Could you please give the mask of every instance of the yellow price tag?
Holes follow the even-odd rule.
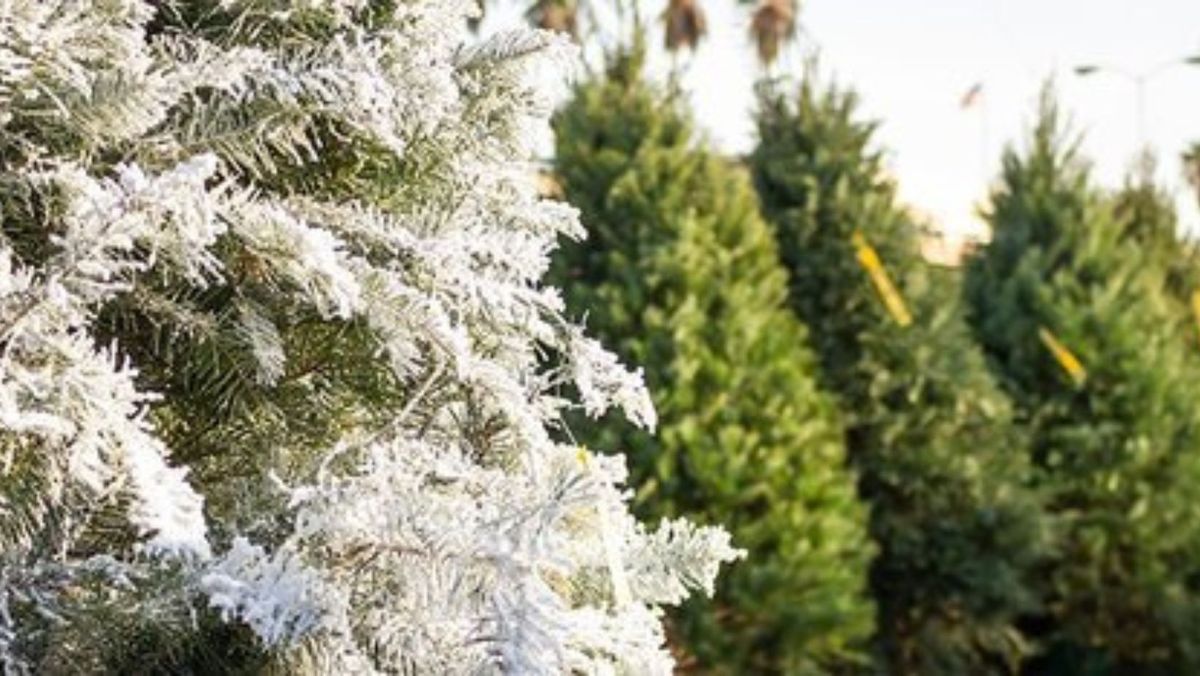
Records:
[[[868,273],[876,289],[888,312],[900,326],[905,327],[912,323],[912,318],[901,295],[895,287],[887,273],[875,249],[869,244],[861,233],[857,231],[852,234],[852,241],[856,249],[856,255],[859,262]]]
[[[617,607],[625,606],[633,602],[627,574],[622,563],[617,538],[608,519],[603,505],[598,504],[595,509],[599,522],[600,532],[613,589],[614,601]],[[589,452],[585,446],[581,445],[577,447],[576,457],[585,471],[590,471]]]
[[[1083,385],[1087,378],[1086,370],[1080,361],[1067,347],[1063,345],[1051,331],[1044,327],[1039,327],[1039,338],[1051,353],[1059,364],[1075,383],[1077,387]]]
[[[1200,330],[1200,289],[1195,289],[1191,295],[1191,304],[1198,330]]]

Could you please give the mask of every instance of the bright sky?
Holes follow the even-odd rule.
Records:
[[[1200,52],[1200,2],[1193,0],[802,0],[801,20],[804,32],[798,47],[785,56],[783,67],[798,70],[804,54],[819,52],[823,72],[860,91],[863,114],[881,121],[878,139],[886,149],[903,198],[951,233],[975,233],[983,228],[973,209],[997,172],[1003,145],[1024,139],[1042,82],[1053,75],[1063,104],[1084,136],[1084,153],[1094,161],[1096,178],[1104,185],[1119,185],[1139,145],[1136,85],[1115,70],[1137,74]],[[752,83],[759,71],[746,32],[748,8],[729,0],[701,0],[709,19],[710,35],[697,54],[686,60],[686,78],[697,114],[716,145],[726,152],[744,152],[754,144]],[[1161,70],[1146,83],[1146,139],[1159,154],[1159,179],[1176,192],[1183,223],[1191,232],[1200,232],[1200,214],[1182,182],[1179,155],[1188,142],[1200,139],[1200,67],[1182,65]],[[982,101],[966,111],[958,105],[963,94],[977,81],[983,84]],[[1103,64],[1115,69],[1081,78],[1071,71],[1079,64]],[[657,18],[664,0],[643,1],[643,16]]]

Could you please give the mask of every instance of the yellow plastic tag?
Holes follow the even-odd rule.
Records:
[[[1191,295],[1191,304],[1198,330],[1200,330],[1200,289],[1195,289]]]
[[[1082,386],[1087,378],[1086,369],[1075,355],[1059,341],[1055,335],[1045,327],[1039,327],[1039,337],[1043,343],[1077,386]]]
[[[617,541],[608,519],[603,505],[597,505],[596,510],[608,567],[613,588],[614,601],[617,607],[625,606],[633,602],[626,572],[621,562],[620,554]],[[581,445],[577,450],[577,459],[586,471],[590,470],[589,461],[590,454],[586,447]]]
[[[856,231],[852,236],[852,241],[856,249],[857,259],[869,275],[876,289],[888,312],[899,325],[903,327],[909,326],[912,322],[912,318],[902,297],[890,279],[876,251],[865,239],[861,232]]]

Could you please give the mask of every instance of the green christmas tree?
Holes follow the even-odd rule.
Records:
[[[1153,155],[1147,151],[1140,155],[1134,169],[1126,178],[1121,188],[1112,195],[1114,216],[1123,229],[1124,237],[1130,239],[1148,256],[1156,260],[1155,266],[1165,271],[1164,283],[1166,292],[1185,306],[1189,305],[1192,292],[1200,287],[1200,269],[1197,265],[1197,253],[1194,243],[1185,238],[1179,230],[1179,222],[1171,194],[1157,184],[1154,177],[1157,163]]]
[[[675,618],[695,667],[711,673],[814,673],[861,664],[863,642],[871,633],[872,607],[865,597],[866,565],[872,551],[865,532],[865,510],[856,502],[853,474],[847,469],[836,410],[814,381],[815,365],[803,327],[786,311],[786,278],[745,174],[702,148],[678,100],[644,81],[640,47],[611,58],[607,74],[578,87],[572,102],[557,118],[556,170],[568,200],[580,208],[589,239],[565,246],[556,260],[557,277],[567,293],[567,308],[587,315],[587,325],[627,358],[649,365],[646,377],[660,415],[661,433],[655,438],[614,423],[576,425],[576,431],[587,443],[628,450],[639,491],[637,504],[646,516],[688,516],[729,525],[736,544],[749,550],[748,558],[726,576],[714,603],[693,604]]]
[[[1154,176],[1156,165],[1154,156],[1147,151],[1140,156],[1133,172],[1128,175],[1120,188],[1111,195],[1113,214],[1123,232],[1123,237],[1132,241],[1153,268],[1162,272],[1160,283],[1167,299],[1185,327],[1183,338],[1194,356],[1200,357],[1200,252],[1194,240],[1189,239],[1179,230],[1179,222],[1172,196],[1155,182]]]
[[[1062,530],[1056,553],[1045,569],[1043,614],[1033,623],[1047,653],[1036,663],[1039,673],[1192,673],[1200,666],[1197,582],[1200,569],[1200,444],[1195,369],[1183,325],[1190,322],[1170,293],[1164,245],[1174,241],[1173,228],[1144,184],[1112,201],[1096,190],[1047,93],[1027,151],[1005,153],[1001,184],[993,195],[989,214],[994,240],[969,264],[966,289],[977,334],[1030,429],[1032,454],[1039,483]]]
[[[790,274],[791,306],[810,329],[826,386],[839,395],[842,408],[850,414],[846,434],[850,457],[861,474],[861,496],[872,506],[871,533],[880,550],[872,568],[872,588],[878,607],[878,638],[888,672],[900,674],[954,674],[1010,671],[1028,649],[1015,624],[1018,616],[1037,606],[1027,576],[1046,539],[1037,504],[1024,487],[1028,476],[1023,439],[1010,420],[1010,404],[994,384],[956,306],[953,277],[933,272],[919,255],[919,228],[896,203],[894,187],[884,175],[881,157],[872,147],[874,125],[855,119],[856,96],[833,88],[822,90],[808,78],[793,95],[770,83],[763,86],[758,120],[760,141],[750,160],[764,210],[778,232],[782,257]]]

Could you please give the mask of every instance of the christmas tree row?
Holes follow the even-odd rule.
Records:
[[[612,422],[571,421],[573,431],[588,442],[627,451],[639,491],[634,505],[647,517],[682,516],[726,524],[749,556],[721,579],[712,602],[691,602],[672,615],[672,632],[684,666],[706,673],[839,673],[878,669],[896,674],[1031,673],[1185,673],[1200,665],[1195,579],[1200,566],[1200,504],[1192,494],[1200,476],[1200,393],[1196,391],[1195,267],[1166,197],[1141,173],[1115,193],[1094,187],[1048,94],[1027,148],[1008,151],[987,214],[995,238],[970,255],[963,270],[945,270],[923,260],[919,247],[924,227],[899,203],[873,139],[874,125],[857,114],[854,93],[822,84],[818,75],[762,84],[757,113],[760,143],[744,164],[715,157],[695,132],[680,92],[647,82],[640,43],[609,58],[606,70],[580,85],[557,121],[554,171],[567,200],[580,207],[589,239],[565,247],[555,258],[554,278],[567,290],[567,306],[631,362],[645,364],[662,425],[654,437]]]

